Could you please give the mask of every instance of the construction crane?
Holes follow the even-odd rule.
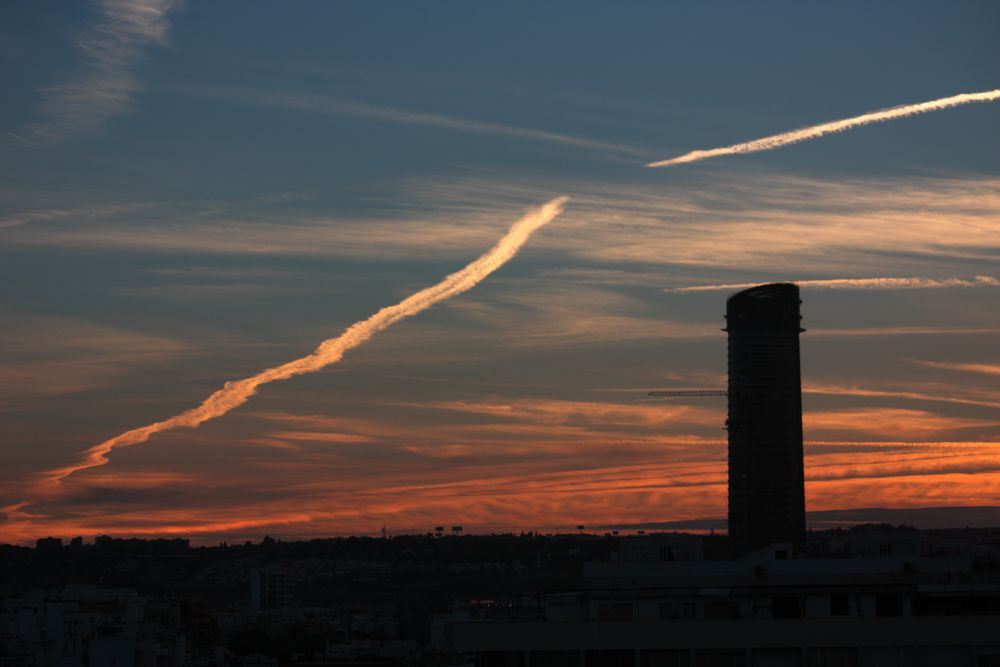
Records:
[[[651,397],[667,397],[671,398],[682,397],[724,397],[728,396],[728,391],[719,389],[702,389],[698,390],[679,390],[665,391],[663,390],[649,391],[647,395]]]

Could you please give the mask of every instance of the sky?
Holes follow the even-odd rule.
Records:
[[[873,124],[771,150],[650,169],[646,164],[892,107],[1000,88],[1000,6],[991,2],[699,3],[238,2],[234,0],[38,0],[0,5],[0,384],[0,540],[25,543],[46,535],[185,536],[199,542],[421,531],[462,524],[468,532],[572,529],[576,526],[691,525],[724,517],[726,504],[725,398],[654,399],[648,390],[725,387],[724,302],[741,284],[802,281],[802,355],[807,509],[823,524],[933,516],[937,526],[1000,522],[1000,102],[975,103]],[[193,408],[225,384],[309,355],[324,340],[458,271],[494,246],[517,220],[561,196],[565,208],[527,239],[518,254],[474,285],[378,332],[327,368],[268,384],[231,411],[196,427],[165,430],[55,482],[52,473],[76,465],[94,445]]]

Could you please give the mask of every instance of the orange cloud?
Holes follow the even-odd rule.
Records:
[[[1000,426],[1000,422],[969,418],[944,416],[929,411],[897,408],[860,408],[856,409],[830,410],[819,412],[806,412],[803,416],[804,429],[809,433],[824,432],[858,434],[862,436],[882,436],[888,439],[917,440],[941,438],[943,434],[964,429],[977,428],[995,428]]]
[[[942,362],[919,360],[915,360],[916,363],[929,367],[936,368],[969,372],[992,375],[1000,375],[1000,364],[965,363]]]

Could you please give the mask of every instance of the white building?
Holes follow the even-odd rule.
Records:
[[[0,638],[12,663],[50,667],[74,667],[86,665],[100,665],[110,667],[129,667],[155,664],[157,648],[152,633],[142,626],[142,603],[136,591],[124,589],[100,589],[92,585],[72,585],[60,590],[37,590],[0,602]]]
[[[250,607],[255,611],[265,611],[285,608],[291,605],[292,597],[292,584],[286,571],[282,568],[270,566],[269,567],[257,568],[252,569],[250,575]]]

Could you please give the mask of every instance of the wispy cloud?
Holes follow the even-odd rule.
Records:
[[[995,393],[983,396],[956,396],[953,389],[936,393],[908,391],[893,389],[876,389],[852,386],[845,386],[825,384],[807,384],[802,387],[802,393],[832,396],[851,396],[869,398],[897,398],[911,400],[969,405],[1000,409],[1000,394]],[[1000,374],[1000,366],[994,366],[996,374]]]
[[[970,363],[944,362],[921,360],[913,360],[917,363],[924,366],[935,368],[968,372],[991,375],[1000,375],[1000,364]]]
[[[625,341],[713,338],[719,334],[716,323],[699,323],[671,319],[662,312],[649,312],[649,303],[626,294],[587,285],[553,284],[551,279],[540,282],[534,279],[508,279],[509,289],[491,295],[489,299],[464,302],[451,307],[452,312],[474,324],[475,328],[491,338],[501,331],[508,345],[516,347],[566,347],[579,344],[618,343]],[[440,336],[436,331],[426,333],[428,337]]]
[[[809,329],[809,337],[863,337],[886,336],[945,336],[966,335],[970,336],[993,335],[1000,333],[1000,327],[966,327],[944,326],[905,326],[857,327],[814,327]]]
[[[36,223],[77,223],[81,221],[99,221],[104,222],[121,214],[140,210],[141,206],[135,203],[114,203],[103,205],[75,205],[64,207],[44,208],[12,213],[0,217],[0,229],[16,227]]]
[[[165,44],[170,24],[168,13],[180,4],[182,0],[100,0],[96,3],[99,14],[77,40],[83,60],[75,73],[61,83],[41,89],[42,99],[37,110],[38,118],[27,125],[19,138],[24,143],[45,145],[60,141],[74,135],[99,129],[110,119],[130,111],[135,94],[142,88],[134,70],[146,47]]]
[[[694,277],[744,271],[737,282],[772,274],[776,265],[789,275],[810,279],[872,274],[873,267],[903,276],[959,275],[963,272],[989,274],[1000,256],[1000,180],[991,178],[872,179],[868,181],[830,181],[773,174],[735,175],[695,187],[680,180],[651,187],[579,181],[559,181],[561,191],[582,193],[561,223],[532,247],[574,259],[573,268],[625,268],[649,272],[652,266],[687,267]],[[459,258],[489,242],[500,210],[524,206],[547,196],[537,184],[506,181],[492,176],[466,179],[431,178],[401,182],[392,193],[393,211],[366,215],[330,214],[328,210],[248,210],[194,218],[184,206],[171,204],[149,205],[139,215],[90,218],[84,227],[69,219],[0,229],[5,242],[21,245],[198,253],[254,254],[393,259],[420,257]]]
[[[955,287],[1000,286],[1000,280],[991,276],[976,276],[972,279],[954,278],[939,279],[931,278],[907,277],[906,278],[886,277],[854,279],[790,280],[781,279],[782,282],[793,282],[802,287],[817,289],[850,290],[886,290],[909,289],[934,289]],[[691,292],[736,290],[750,288],[767,281],[758,282],[699,285],[670,288],[663,290],[669,292]]]
[[[381,105],[330,95],[256,90],[251,88],[227,86],[217,87],[176,87],[176,91],[229,102],[238,102],[261,106],[313,113],[355,117],[371,120],[430,127],[457,132],[489,135],[543,142],[599,151],[633,157],[649,156],[648,151],[624,145],[554,132],[458,117],[434,112],[416,111]]]
[[[146,334],[95,323],[77,318],[45,316],[28,313],[0,310],[5,326],[0,333],[0,409],[33,399],[83,391],[103,386],[119,376],[173,359],[189,349],[182,341],[162,336]]]
[[[825,123],[729,146],[706,150],[696,150],[674,158],[650,163],[646,166],[655,168],[693,162],[720,156],[768,151],[788,145],[821,137],[828,134],[842,132],[856,127],[977,102],[990,102],[1000,99],[1000,88],[995,90],[972,93],[965,93],[920,103],[901,106],[867,113],[853,117]]]
[[[582,193],[574,198],[574,209],[546,241],[579,259],[601,262],[604,269],[626,266],[648,271],[641,264],[715,268],[730,272],[741,269],[768,272],[779,266],[793,275],[814,279],[849,274],[871,275],[873,267],[891,268],[900,275],[927,275],[928,267],[941,272],[943,263],[961,264],[961,270],[988,273],[1000,252],[1000,224],[995,213],[1000,207],[1000,184],[993,178],[928,178],[845,180],[816,179],[775,172],[747,174],[726,172],[708,183],[688,180],[684,174],[654,187],[581,181],[561,183],[562,190]],[[414,194],[430,197],[447,191],[446,200],[457,206],[475,199],[482,205],[494,199],[519,198],[536,189],[536,185],[503,183],[497,179],[485,178],[426,184]]]

